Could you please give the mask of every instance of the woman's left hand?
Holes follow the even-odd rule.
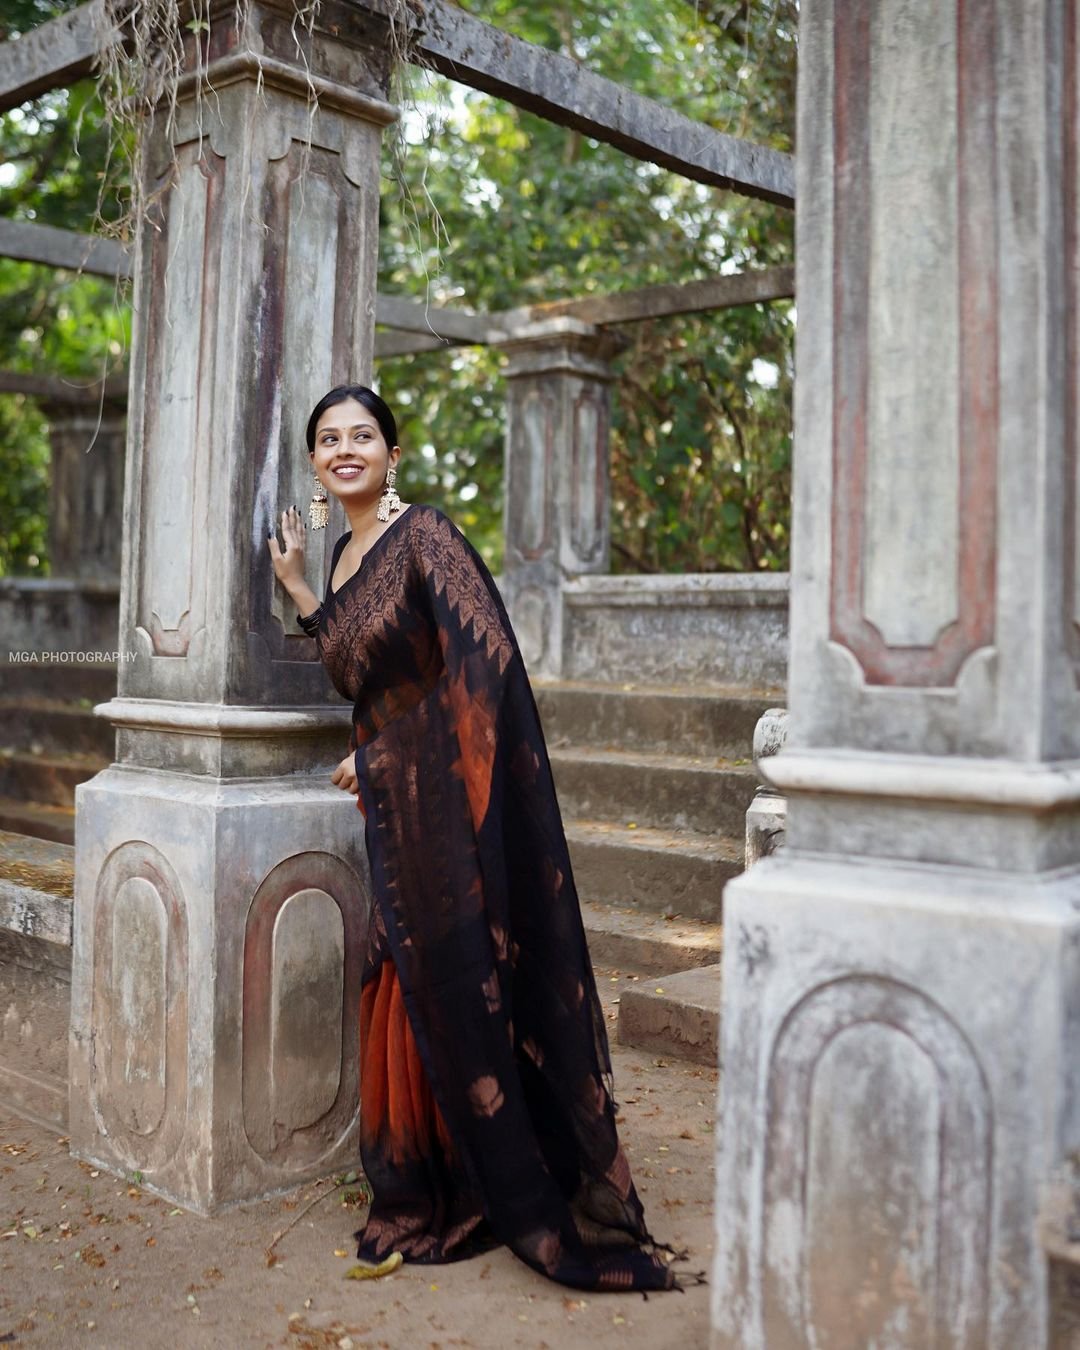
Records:
[[[331,781],[337,786],[355,795],[359,794],[359,789],[355,769],[354,755],[350,754],[338,764],[331,776]]]

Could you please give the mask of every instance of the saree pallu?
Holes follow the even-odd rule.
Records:
[[[322,660],[338,692],[352,701],[354,757],[375,899],[361,990],[361,1157],[375,1196],[367,1222],[357,1234],[359,1257],[378,1262],[397,1249],[410,1261],[448,1262],[503,1242],[537,1271],[582,1290],[681,1288],[663,1254],[672,1250],[651,1238],[616,1129],[609,1048],[540,720],[516,640],[499,593],[482,559],[448,517],[431,505],[407,507],[369,548],[357,572],[324,602],[316,636]],[[347,536],[335,545],[331,577]]]

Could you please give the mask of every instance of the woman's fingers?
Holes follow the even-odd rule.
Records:
[[[357,796],[359,790],[353,757],[350,755],[341,761],[331,775],[331,783]]]
[[[293,577],[302,578],[305,570],[305,529],[302,517],[294,505],[282,512],[280,529],[284,540],[284,550],[280,545],[276,531],[271,531],[268,537],[268,545],[275,572],[279,579],[285,581]]]
[[[282,513],[282,532],[288,548],[296,548],[302,551],[305,543],[305,526],[301,515],[296,507],[292,506]]]

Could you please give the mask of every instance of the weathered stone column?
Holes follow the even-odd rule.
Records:
[[[90,581],[118,582],[120,574],[124,492],[125,422],[123,408],[106,403],[99,414],[97,404],[48,402],[41,406],[47,420],[51,452],[49,540],[51,576]]]
[[[800,23],[796,444],[788,746],[763,769],[789,799],[786,849],[730,884],[725,895],[723,1059],[712,1317],[715,1347],[1046,1348],[1047,1273],[1036,1226],[1040,1186],[1080,1144],[1080,589],[1077,392],[1077,6],[1057,0],[803,0]]]
[[[777,852],[783,847],[786,827],[787,801],[770,782],[758,787],[746,814],[744,866],[747,871],[760,860]],[[756,763],[781,752],[786,741],[788,716],[786,708],[770,708],[760,717],[755,727],[753,741],[753,756]]]
[[[384,29],[347,4],[323,3],[310,39],[289,4],[255,0],[214,10],[206,92],[198,108],[192,79],[184,86],[171,137],[179,167],[168,187],[170,147],[157,142],[151,167],[164,191],[157,219],[140,238],[130,390],[120,643],[139,657],[120,666],[118,697],[101,709],[117,727],[117,763],[78,789],[71,1048],[71,1140],[78,1155],[119,1171],[139,1170],[150,1187],[201,1213],[333,1169],[356,1152],[358,987],[369,901],[361,814],[327,776],[349,749],[350,723],[271,568],[266,536],[290,502],[306,510],[313,484],[302,429],[312,403],[335,381],[366,377],[372,352],[381,128],[394,115],[386,102],[389,45]],[[331,545],[344,524],[336,506],[329,530],[313,535],[310,583],[321,594]]]
[[[507,345],[508,407],[505,464],[505,557],[501,588],[530,674],[558,676],[563,668],[562,586],[564,579],[586,573],[603,573],[609,570],[610,526],[609,448],[611,357],[617,349],[618,339],[569,316],[536,322]]]

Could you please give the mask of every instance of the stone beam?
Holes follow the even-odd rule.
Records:
[[[572,59],[524,41],[438,0],[428,0],[416,35],[417,57],[423,64],[456,81],[494,95],[557,124],[567,126],[609,144],[633,157],[662,166],[696,181],[791,207],[794,203],[794,165],[792,156],[714,130],[583,68]],[[65,86],[90,72],[95,48],[95,29],[100,0],[92,2],[9,43],[0,52],[0,112],[50,89]],[[356,7],[387,16],[393,8],[387,0],[357,0]]]
[[[51,90],[68,86],[91,73],[96,49],[99,18],[102,7],[100,0],[93,1],[32,29],[18,38],[0,44],[0,112],[6,111]]]
[[[701,281],[655,285],[623,293],[556,301],[497,312],[482,319],[487,331],[486,339],[474,339],[492,344],[512,340],[521,332],[549,318],[568,317],[601,327],[767,302],[794,297],[794,267],[786,265],[713,277]],[[454,346],[471,344],[472,338],[453,338],[441,317],[450,311],[425,310],[438,336],[414,328],[406,334],[384,333],[377,335],[375,357],[385,359]]]
[[[0,369],[0,394],[21,394],[53,403],[97,406],[104,399],[113,406],[126,404],[128,392],[128,380],[126,375],[111,376],[105,381],[104,386],[99,382],[81,384],[58,376],[40,375]]]
[[[722,309],[794,297],[794,268],[788,265],[721,275],[687,283],[659,284],[622,293],[548,302],[491,315],[491,323],[513,335],[515,328],[555,317],[570,317],[598,326],[637,322],[655,318]]]
[[[418,56],[423,64],[460,83],[480,89],[557,124],[567,126],[609,144],[634,157],[667,168],[693,180],[788,206],[795,204],[794,165],[791,156],[714,130],[591,72],[568,57],[530,44],[439,0],[426,0],[416,38]],[[367,0],[366,7],[386,14],[388,0]]]
[[[376,322],[392,329],[429,338],[435,347],[446,345],[442,339],[446,338],[468,344],[486,345],[493,340],[493,320],[490,316],[473,314],[461,310],[436,308],[407,298],[379,293],[376,300]]]
[[[130,261],[124,248],[116,241],[31,222],[0,219],[0,256],[60,268],[107,277],[128,276]]]

